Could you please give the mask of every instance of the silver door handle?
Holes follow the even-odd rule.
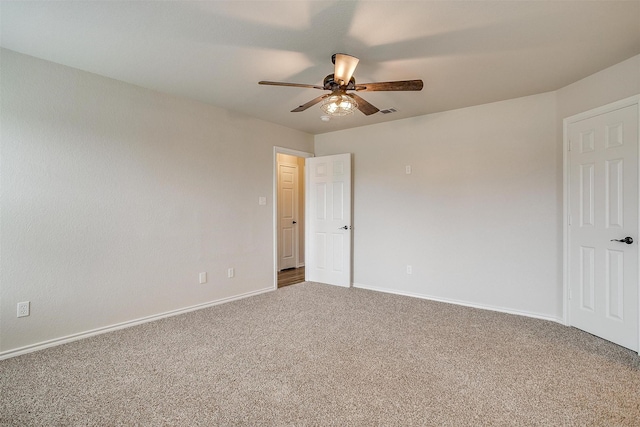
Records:
[[[346,225],[342,227],[337,228],[340,230],[347,230],[351,228],[351,227]]]
[[[633,238],[628,236],[623,239],[611,239],[611,241],[622,242],[622,243],[631,244],[633,243]]]

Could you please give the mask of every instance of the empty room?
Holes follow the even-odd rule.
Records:
[[[230,425],[397,426],[553,425],[640,426],[640,199],[640,1],[4,1],[0,1],[0,426]]]

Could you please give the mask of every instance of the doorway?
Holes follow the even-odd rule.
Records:
[[[305,159],[313,154],[279,147],[275,147],[274,152],[274,267],[275,275],[274,282],[276,288],[297,284],[305,281]]]

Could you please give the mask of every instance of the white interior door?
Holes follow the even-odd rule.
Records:
[[[279,270],[298,267],[298,169],[297,165],[285,164],[278,164],[278,187],[279,245]]]
[[[306,227],[306,280],[347,287],[351,286],[351,153],[337,155],[309,158],[305,160],[307,190],[306,205],[307,218]]]
[[[569,206],[569,317],[571,325],[633,350],[638,350],[639,329],[638,310],[639,303],[638,250],[638,125],[639,121],[638,104],[603,113],[577,121],[568,123],[567,130],[570,145]],[[616,241],[627,237],[634,239],[632,244]]]

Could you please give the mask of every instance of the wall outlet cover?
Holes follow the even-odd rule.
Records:
[[[30,315],[30,303],[31,302],[27,301],[25,302],[21,302],[17,304],[17,317],[25,317]]]

